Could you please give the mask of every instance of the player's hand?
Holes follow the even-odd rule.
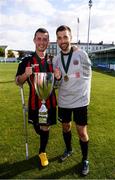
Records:
[[[32,73],[32,67],[26,67],[25,72],[26,76],[29,77]]]
[[[59,68],[57,66],[54,71],[54,75],[57,80],[59,80],[61,77],[61,72]]]

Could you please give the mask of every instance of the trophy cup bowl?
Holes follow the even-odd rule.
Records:
[[[40,72],[38,73],[34,73],[34,84],[35,90],[39,98],[40,99],[41,99],[42,104],[39,110],[39,115],[38,113],[39,119],[39,124],[47,124],[48,112],[48,111],[45,105],[45,102],[50,95],[53,89],[54,81],[54,74],[50,72]]]

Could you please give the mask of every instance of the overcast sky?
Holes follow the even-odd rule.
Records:
[[[45,27],[49,31],[50,37],[50,41],[56,41],[55,31],[57,27],[63,24],[67,25],[71,28],[73,37],[73,42],[76,42],[78,34],[79,34],[79,40],[82,42],[87,42],[88,26],[89,11],[88,0],[0,0],[0,45],[8,45],[8,49],[34,50],[33,36],[35,31],[40,27]],[[90,24],[90,33],[89,40],[95,43],[102,41],[105,43],[110,43],[115,42],[115,0],[92,0],[93,4],[91,9]],[[77,20],[79,17],[79,27]],[[79,28],[79,33],[77,31]]]

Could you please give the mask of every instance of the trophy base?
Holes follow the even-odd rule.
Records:
[[[48,116],[47,114],[43,114],[39,113],[39,124],[47,124],[47,120]]]
[[[43,103],[41,107],[39,110],[39,124],[43,125],[47,125],[48,123],[47,124],[48,115],[48,111],[45,105]]]

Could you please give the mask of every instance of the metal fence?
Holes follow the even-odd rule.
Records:
[[[10,58],[0,57],[0,62],[5,62],[5,63],[9,62],[7,63],[13,62],[17,62],[17,58],[13,57],[15,58]]]

